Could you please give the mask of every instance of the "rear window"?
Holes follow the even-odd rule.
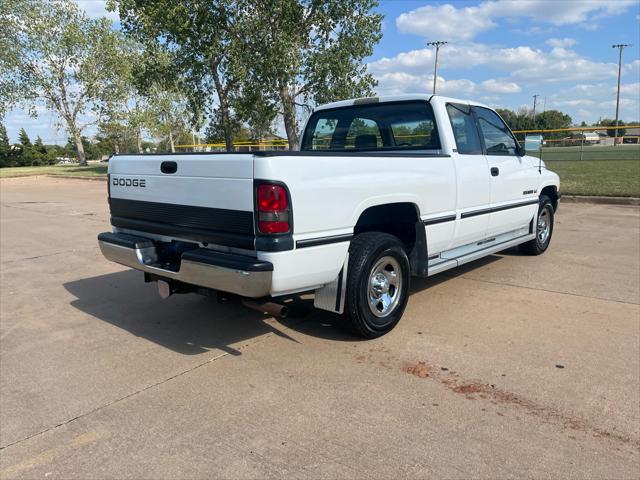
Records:
[[[304,133],[302,145],[302,150],[350,151],[401,150],[440,150],[440,144],[431,106],[427,101],[412,101],[408,102],[389,102],[345,107],[318,111],[311,116]]]

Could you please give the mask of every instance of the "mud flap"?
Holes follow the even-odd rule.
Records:
[[[314,306],[319,309],[330,311],[335,313],[342,314],[344,310],[346,292],[347,274],[349,254],[347,253],[344,263],[337,277],[330,283],[320,288],[315,290]]]

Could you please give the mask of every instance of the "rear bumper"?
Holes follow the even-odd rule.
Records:
[[[155,245],[151,240],[143,237],[120,233],[105,232],[98,235],[99,246],[103,254],[108,260],[165,278],[185,283],[254,298],[262,297],[269,294],[272,282],[273,266],[270,262],[262,261],[255,258],[241,255],[225,253],[202,248],[190,250],[182,254],[180,264],[174,269],[163,268],[159,263]]]

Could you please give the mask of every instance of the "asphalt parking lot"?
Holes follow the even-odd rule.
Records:
[[[561,204],[550,251],[534,259],[510,250],[432,279],[415,281],[409,305],[400,325],[389,335],[374,341],[360,341],[341,332],[332,314],[312,310],[310,298],[293,299],[291,318],[279,321],[232,303],[220,305],[214,299],[185,294],[160,301],[154,284],[143,284],[142,275],[107,262],[100,254],[95,235],[109,229],[105,182],[40,178],[1,180],[0,389],[0,478],[255,478],[278,477],[351,478],[638,478],[640,470],[640,207],[575,204]]]

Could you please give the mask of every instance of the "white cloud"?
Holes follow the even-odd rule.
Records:
[[[492,28],[496,25],[488,16],[480,14],[480,7],[471,7],[457,8],[449,4],[444,5],[424,6],[410,12],[401,14],[396,20],[396,24],[399,31],[405,33],[413,33],[441,40],[470,40],[478,33]]]
[[[549,38],[545,43],[550,46],[556,48],[567,48],[572,46],[576,44],[576,40],[571,38]]]
[[[616,92],[617,88],[615,83],[596,83],[592,84],[579,84],[559,91],[547,97],[547,109],[558,109],[570,113],[576,123],[583,120],[590,121],[595,121],[599,118],[607,117],[612,118],[615,114]],[[640,83],[621,84],[620,115],[624,121],[637,121],[640,116]]]
[[[459,8],[450,4],[424,6],[398,16],[396,23],[398,30],[405,33],[412,33],[438,40],[470,40],[480,33],[495,27],[497,18],[527,17],[537,21],[557,26],[590,22],[608,16],[620,14],[636,4],[636,0],[620,0],[605,2],[598,0],[565,1],[549,0],[496,0],[482,2],[477,6]]]
[[[85,11],[90,18],[95,18],[106,17],[115,22],[119,22],[119,17],[117,12],[111,12],[107,11],[106,6],[106,0],[74,0],[77,5],[83,10]]]
[[[620,91],[621,95],[625,95],[634,96],[635,98],[639,98],[640,96],[640,82],[635,82],[637,83],[622,84],[620,88]]]
[[[615,78],[617,74],[617,64],[597,62],[582,56],[567,48],[557,47],[547,51],[526,46],[499,48],[487,44],[467,43],[443,46],[440,55],[440,66],[444,69],[468,69],[481,66],[508,74],[509,81],[519,85],[543,82],[578,82],[588,78],[593,81]],[[433,71],[433,49],[425,48],[401,53],[392,58],[386,57],[370,63],[368,67],[370,72],[377,76],[387,73],[407,72],[415,75]],[[631,71],[635,68],[634,63],[624,69]]]
[[[497,79],[489,79],[479,83],[464,78],[456,79],[448,79],[438,75],[437,92],[440,94],[458,97],[466,97],[477,96],[483,93],[496,94],[507,94],[521,92],[521,87],[514,82]],[[433,85],[433,74],[415,74],[404,72],[388,72],[376,77],[379,83],[377,89],[378,95],[393,95],[411,93],[431,93]],[[494,95],[487,97],[496,102],[501,97]]]
[[[517,83],[513,82],[507,82],[494,79],[490,79],[482,82],[481,85],[484,90],[488,92],[495,93],[516,93],[521,91],[521,87]]]

